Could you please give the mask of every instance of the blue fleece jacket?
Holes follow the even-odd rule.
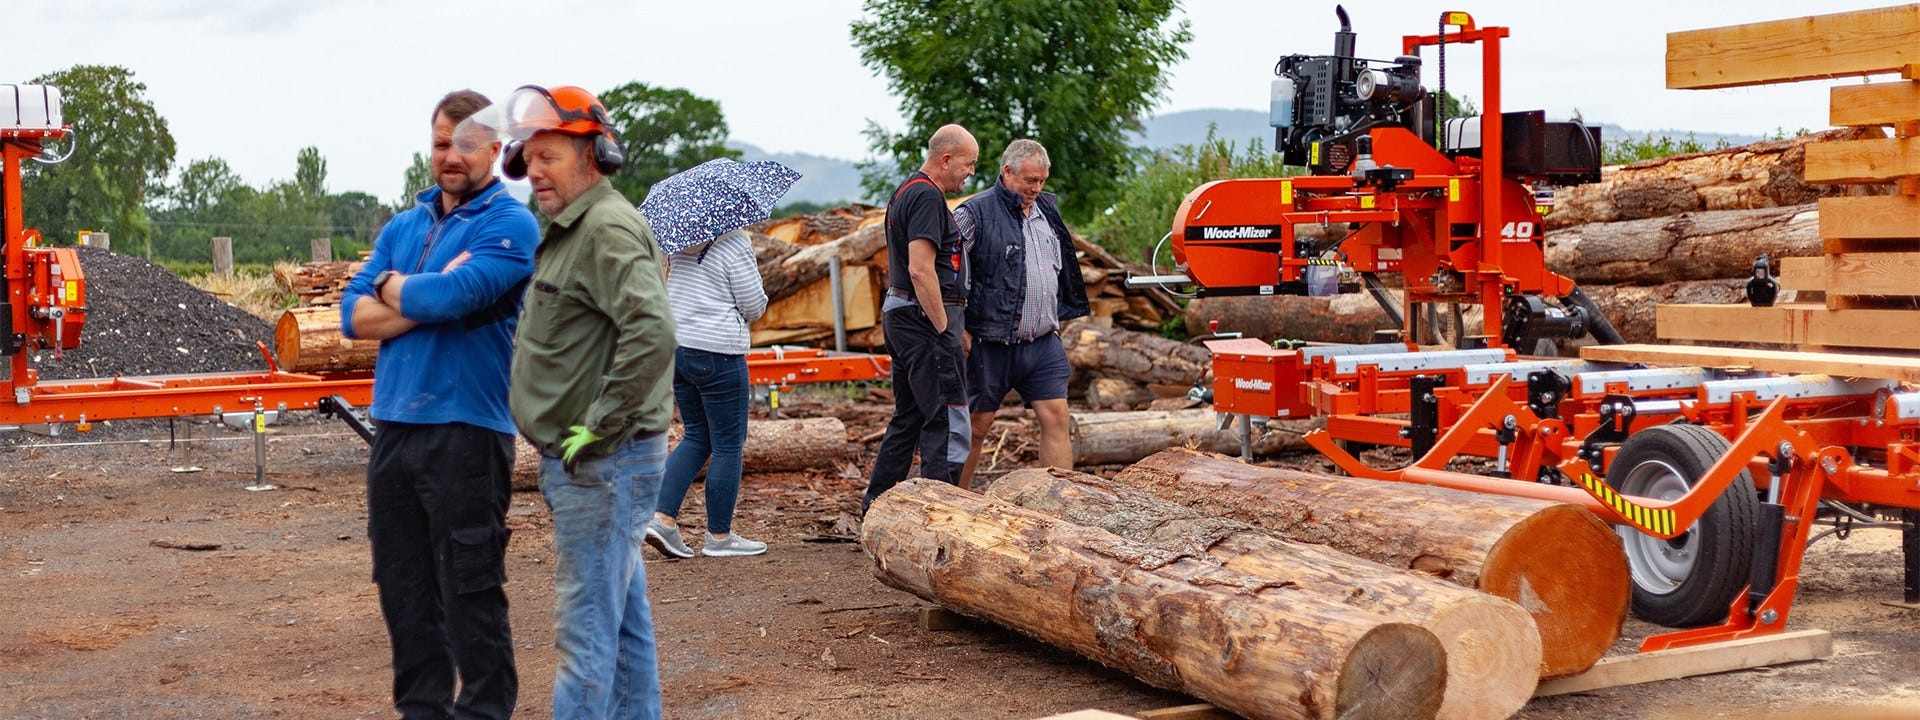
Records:
[[[540,230],[532,214],[497,182],[443,216],[440,211],[440,188],[433,187],[416,195],[417,206],[391,219],[377,238],[370,258],[344,289],[341,303],[342,331],[352,338],[351,318],[356,304],[375,292],[371,283],[380,272],[391,269],[408,276],[401,294],[401,315],[420,324],[413,330],[382,342],[375,369],[371,416],[378,421],[417,424],[467,423],[510,434],[516,431],[508,409],[508,379],[514,332],[524,289],[533,269]],[[440,271],[461,252],[471,253],[471,258],[452,271]]]

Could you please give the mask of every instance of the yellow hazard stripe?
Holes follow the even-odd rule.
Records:
[[[1672,535],[1676,524],[1673,511],[1669,509],[1643,507],[1630,501],[1599,478],[1587,472],[1579,479],[1583,488],[1635,527],[1659,535]]]

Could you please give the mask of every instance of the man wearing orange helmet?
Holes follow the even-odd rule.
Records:
[[[671,416],[674,334],[660,256],[652,232],[633,206],[607,180],[624,162],[602,103],[580,87],[526,88],[517,91],[507,105],[507,132],[519,142],[507,149],[506,173],[530,180],[538,206],[548,219],[519,327],[511,372],[510,406],[519,429],[542,454],[539,484],[552,513],[556,559],[557,664],[553,718],[660,718],[661,708],[656,649],[639,548],[663,478]]]

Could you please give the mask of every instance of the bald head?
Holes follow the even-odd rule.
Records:
[[[967,179],[973,175],[979,152],[978,143],[968,130],[958,124],[947,124],[937,129],[929,139],[927,157],[921,169],[943,192],[959,192]]]

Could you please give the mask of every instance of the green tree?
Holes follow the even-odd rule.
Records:
[[[867,0],[866,17],[851,24],[851,32],[864,64],[882,73],[901,100],[907,127],[897,134],[870,122],[866,134],[881,159],[862,167],[865,189],[882,198],[923,158],[925,140],[938,126],[951,122],[966,126],[981,144],[983,165],[973,187],[985,187],[996,177],[998,153],[1013,139],[1030,138],[1045,144],[1054,163],[1049,188],[1058,192],[1068,220],[1084,220],[1111,200],[1118,179],[1129,169],[1127,134],[1167,91],[1167,69],[1187,56],[1183,46],[1192,39],[1186,19],[1172,20],[1178,0],[977,0],[973,2],[926,2],[922,0]]]
[[[606,108],[625,158],[625,166],[611,178],[614,187],[635,204],[643,200],[652,185],[669,176],[715,158],[739,158],[741,152],[724,147],[730,131],[719,103],[678,88],[658,88],[639,82],[630,82],[598,95]]]
[[[134,79],[132,71],[119,66],[80,65],[31,79],[30,83],[57,86],[64,94],[65,120],[74,127],[73,154],[67,161],[55,165],[29,164],[23,192],[27,225],[40,228],[48,239],[71,243],[79,230],[111,231],[117,248],[129,253],[140,252],[151,239],[152,229],[146,207],[148,198],[164,184],[174,160],[175,142],[164,119],[145,97],[146,86]]]
[[[1153,252],[1170,230],[1179,205],[1190,191],[1210,181],[1233,178],[1280,177],[1301,174],[1304,168],[1282,166],[1279,155],[1269,152],[1261,141],[1253,141],[1241,153],[1234,143],[1218,138],[1210,126],[1207,140],[1198,145],[1184,145],[1168,150],[1138,150],[1135,156],[1135,168],[1122,178],[1115,203],[1094,218],[1086,230],[1091,239],[1125,261],[1141,261]],[[1160,247],[1156,260],[1164,270],[1171,264],[1170,247]]]
[[[392,207],[393,213],[398,214],[412,208],[416,205],[415,195],[436,184],[435,175],[426,156],[415,151],[412,155],[411,163],[405,172],[403,183],[402,195],[396,199]]]
[[[295,184],[302,193],[308,196],[317,198],[326,195],[325,189],[327,170],[327,163],[316,146],[306,146],[299,151],[296,160]]]

